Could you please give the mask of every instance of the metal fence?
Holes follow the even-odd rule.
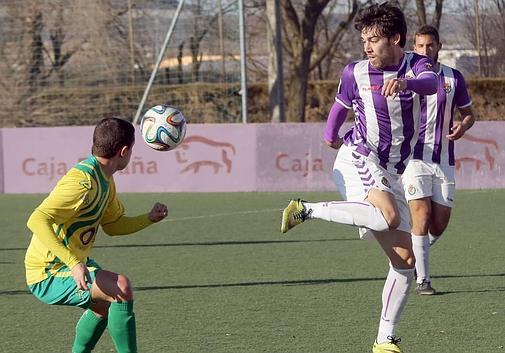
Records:
[[[105,115],[120,115],[133,119],[151,73],[178,5],[179,0],[1,0],[0,5],[0,99],[2,105],[0,112],[1,126],[90,125]],[[232,122],[241,120],[239,21],[237,0],[188,0],[184,4],[146,102],[145,109],[152,105],[168,102],[180,108],[191,122]]]

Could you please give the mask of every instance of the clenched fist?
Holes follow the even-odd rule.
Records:
[[[152,209],[149,213],[148,216],[149,220],[155,223],[160,221],[164,219],[167,216],[168,212],[167,206],[163,204],[159,203],[155,203]]]

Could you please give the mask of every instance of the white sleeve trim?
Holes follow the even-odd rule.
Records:
[[[352,107],[347,105],[348,104],[343,103],[341,100],[336,97],[335,96],[335,101],[342,105],[345,108],[349,110],[353,108]]]
[[[456,106],[459,108],[465,108],[471,106],[473,102],[471,100],[469,103],[461,106]]]
[[[424,74],[432,74],[436,76],[438,76],[435,72],[431,71],[424,71],[422,72],[418,75],[416,76],[418,77],[422,76]]]

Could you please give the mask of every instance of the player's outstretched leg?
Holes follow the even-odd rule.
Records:
[[[319,219],[337,223],[362,227],[377,231],[387,231],[390,227],[381,210],[376,207],[369,202],[365,201],[335,201],[311,203],[298,199],[296,200],[291,200],[287,207],[284,209],[281,226],[281,232],[285,233],[292,228],[308,219]],[[394,218],[389,221],[394,224]]]
[[[288,205],[283,211],[282,215],[281,228],[281,233],[286,233],[290,229],[297,225],[302,223],[309,217],[312,210],[307,210],[303,204],[304,201],[299,199],[295,200],[291,200]]]

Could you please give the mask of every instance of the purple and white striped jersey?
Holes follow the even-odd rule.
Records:
[[[344,135],[344,143],[360,154],[377,158],[379,164],[390,172],[399,174],[403,173],[418,136],[418,126],[420,111],[420,95],[409,89],[400,92],[396,98],[387,98],[380,93],[385,80],[397,78],[415,78],[426,74],[436,76],[433,70],[433,63],[431,59],[411,52],[406,52],[399,66],[376,69],[367,60],[357,61],[346,66],[343,71],[335,100],[347,109],[353,109],[355,114],[355,125]]]
[[[421,101],[421,109],[419,138],[414,148],[413,158],[444,165],[455,166],[454,147],[454,141],[450,141],[446,137],[450,132],[453,125],[454,112],[456,107],[461,108],[470,106],[472,102],[468,94],[464,78],[459,71],[445,65],[440,64],[437,93],[433,95],[424,96]]]

